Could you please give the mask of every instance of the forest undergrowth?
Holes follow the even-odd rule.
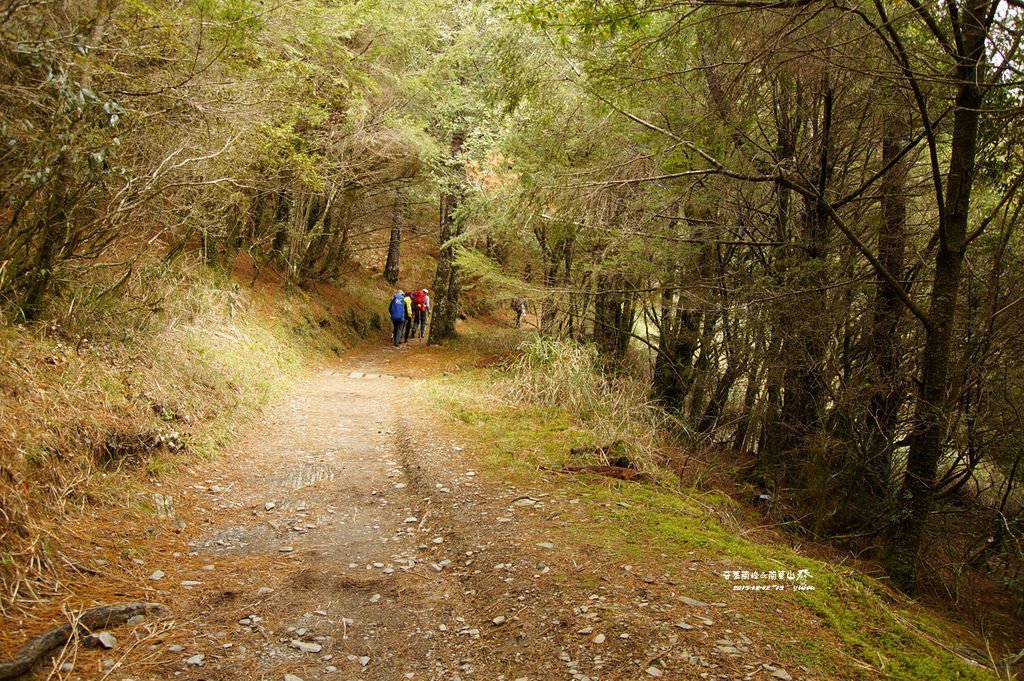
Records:
[[[431,379],[427,398],[470,436],[488,444],[487,464],[500,476],[512,476],[518,484],[548,487],[569,486],[583,501],[583,512],[590,521],[572,523],[570,530],[581,544],[616,553],[624,563],[657,565],[659,569],[681,571],[696,560],[701,564],[703,580],[682,574],[692,597],[710,601],[726,600],[733,584],[720,578],[722,571],[768,569],[809,570],[812,589],[773,594],[771,608],[752,598],[729,601],[747,617],[768,627],[778,617],[797,637],[787,636],[781,646],[792,657],[841,677],[854,667],[889,678],[990,678],[984,669],[1006,679],[1018,678],[1012,642],[1000,638],[997,631],[969,631],[959,613],[921,605],[875,577],[880,571],[793,531],[750,502],[750,490],[707,453],[685,444],[687,436],[652,403],[642,388],[643,380],[626,372],[606,373],[593,347],[524,334],[516,353],[499,365]],[[638,482],[606,477],[608,465],[634,467],[645,474]]]

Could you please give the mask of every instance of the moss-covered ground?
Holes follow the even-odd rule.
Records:
[[[539,405],[516,393],[516,383],[509,369],[491,368],[452,374],[427,381],[425,395],[442,419],[479,444],[487,474],[524,486],[569,488],[580,500],[578,515],[566,524],[569,532],[580,545],[614,554],[620,562],[650,565],[688,583],[688,593],[694,598],[726,602],[762,628],[784,656],[836,678],[951,679],[992,679],[991,671],[954,653],[954,648],[973,639],[967,631],[918,606],[857,570],[813,558],[778,536],[757,532],[758,515],[721,492],[684,486],[668,472],[657,474],[655,483],[639,484],[595,476],[566,475],[554,472],[564,465],[585,463],[570,451],[603,446],[586,419],[552,405]],[[731,572],[787,572],[787,579],[737,581]],[[733,589],[752,583],[785,585],[785,590],[753,593]],[[794,589],[788,575],[805,570],[804,590]]]

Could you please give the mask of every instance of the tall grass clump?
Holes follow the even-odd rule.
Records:
[[[668,437],[664,414],[650,400],[646,383],[638,377],[625,373],[604,371],[596,347],[575,341],[534,335],[521,344],[519,357],[508,368],[507,397],[514,402],[563,410],[605,450],[605,459],[626,454],[638,468],[654,470],[655,466],[655,453]]]

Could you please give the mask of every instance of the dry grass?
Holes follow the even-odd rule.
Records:
[[[359,340],[359,330],[372,328],[371,294],[344,310],[331,309],[304,293],[261,290],[258,297],[227,280],[217,280],[204,269],[184,263],[171,268],[154,263],[123,284],[116,296],[103,296],[100,284],[67,292],[53,304],[49,322],[28,326],[0,328],[0,583],[0,615],[6,618],[51,617],[67,592],[64,582],[102,569],[96,559],[130,561],[130,549],[112,542],[118,529],[104,526],[104,508],[137,508],[140,524],[152,517],[152,502],[137,496],[138,481],[157,481],[164,471],[183,465],[192,457],[212,454],[262,403],[297,375],[308,356],[337,352]]]
[[[657,471],[656,453],[666,440],[665,415],[650,402],[647,384],[629,375],[605,373],[600,370],[598,353],[594,347],[567,340],[555,340],[535,335],[520,345],[520,356],[511,366],[510,377],[505,386],[505,395],[512,401],[563,410],[594,436],[594,440],[605,445],[620,444],[612,449],[617,452],[624,451],[639,469]]]

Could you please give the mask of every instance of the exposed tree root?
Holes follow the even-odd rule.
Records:
[[[75,631],[93,631],[121,625],[136,615],[164,615],[169,611],[164,606],[152,603],[126,603],[116,605],[100,606],[84,611],[74,622],[69,622],[36,636],[23,645],[12,660],[0,663],[0,679],[10,679],[25,675],[45,655],[68,641]]]

